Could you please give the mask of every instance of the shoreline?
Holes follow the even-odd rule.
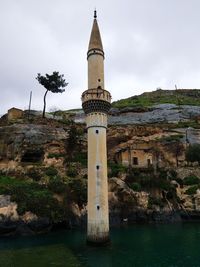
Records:
[[[192,211],[185,213],[185,211],[161,212],[151,210],[143,211],[140,210],[127,214],[127,218],[123,218],[120,213],[116,214],[110,213],[110,228],[114,228],[126,226],[137,225],[150,225],[188,223],[200,222],[200,211]],[[47,233],[62,230],[82,229],[86,229],[87,223],[86,216],[82,216],[81,218],[75,218],[57,223],[53,223],[47,218],[38,218],[38,220],[33,221],[26,223],[21,220],[17,221],[6,220],[0,222],[0,237],[6,237],[6,238],[18,236],[29,236]]]

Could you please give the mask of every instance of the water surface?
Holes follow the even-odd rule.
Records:
[[[103,247],[91,247],[86,245],[85,238],[85,232],[76,230],[71,231],[59,231],[43,235],[31,237],[5,238],[0,238],[0,266],[5,267],[30,267],[35,266],[39,267],[52,266],[57,266],[70,267],[74,266],[103,267],[122,267],[179,267],[200,267],[200,223],[191,224],[161,225],[135,225],[127,227],[111,229],[111,236],[112,242],[109,246]]]

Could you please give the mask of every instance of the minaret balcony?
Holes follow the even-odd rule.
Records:
[[[82,103],[89,100],[101,100],[106,101],[110,103],[111,103],[111,94],[107,91],[103,89],[99,88],[94,88],[96,89],[89,89],[83,92],[82,95],[82,99],[81,97]]]
[[[107,91],[103,89],[99,88],[94,88],[96,89],[89,89],[83,92],[82,97],[82,105],[85,113],[87,114],[93,112],[99,112],[108,113],[109,110],[111,106],[111,94]]]

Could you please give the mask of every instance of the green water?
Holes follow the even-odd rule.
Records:
[[[170,267],[200,267],[200,223],[192,224],[165,225],[136,225],[123,228],[118,228],[112,229],[111,234],[112,243],[106,247],[90,247],[85,244],[85,232],[77,231],[59,231],[49,234],[31,237],[5,238],[0,238],[0,266],[5,267],[32,267],[61,266],[66,267],[77,266],[108,267],[112,266],[117,267]]]

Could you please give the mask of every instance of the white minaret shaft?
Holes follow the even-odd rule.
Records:
[[[96,10],[89,44],[87,56],[88,62],[88,89],[82,95],[82,104],[84,111],[86,114],[86,120],[88,132],[88,215],[87,238],[88,242],[93,243],[106,243],[109,239],[109,220],[108,197],[107,166],[106,130],[107,128],[107,114],[110,108],[111,96],[109,92],[104,89],[104,54],[99,29],[96,18]]]

